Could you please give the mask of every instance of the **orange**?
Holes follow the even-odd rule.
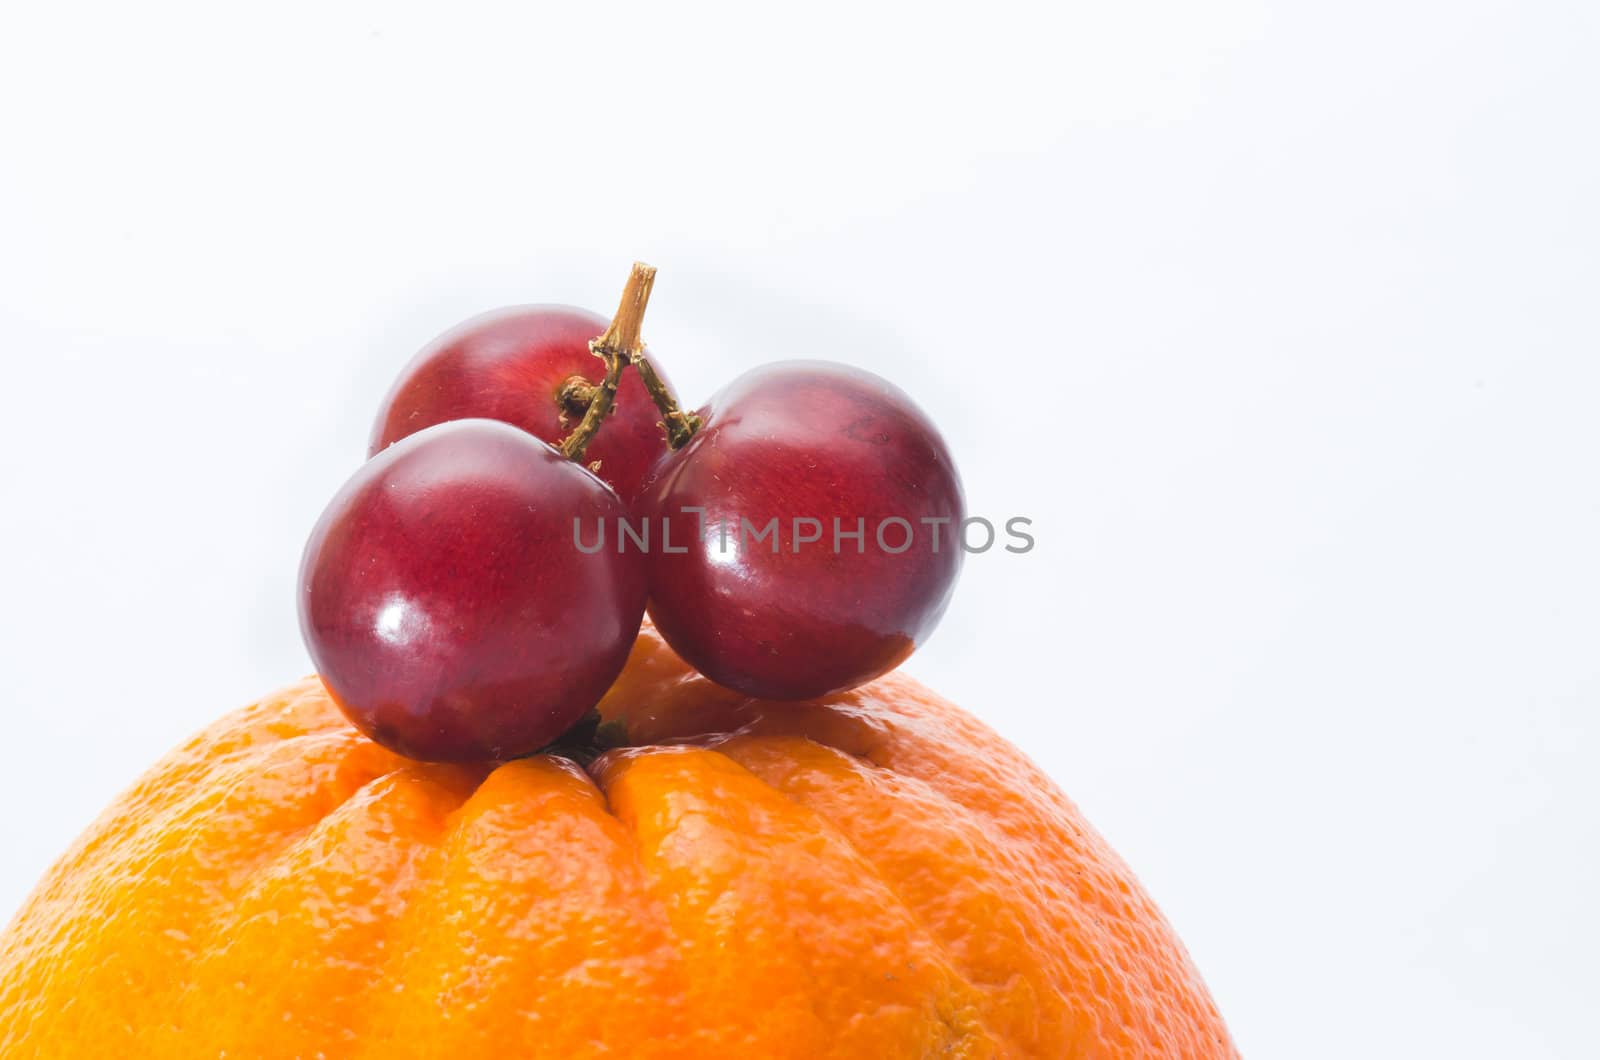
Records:
[[[743,699],[692,674],[647,627],[601,713],[626,723],[631,744],[584,767],[549,755],[488,767],[436,767],[399,758],[354,732],[313,677],[224,718],[164,759],[122,796],[50,871],[0,938],[0,1056],[22,1058],[569,1057],[1235,1057],[1224,1025],[1181,944],[1125,866],[1041,772],[979,722],[900,674],[814,704],[771,704]]]

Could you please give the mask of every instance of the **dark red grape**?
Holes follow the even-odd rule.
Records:
[[[615,492],[584,468],[522,430],[487,419],[466,419],[431,427],[390,446],[368,461],[339,491],[313,530],[302,560],[300,614],[303,636],[325,686],[352,722],[375,740],[407,756],[430,760],[502,759],[527,754],[555,740],[597,702],[621,670],[642,621],[647,584],[644,555],[608,550],[586,555],[575,546],[574,522],[614,521],[626,508]]]
[[[605,364],[591,352],[588,343],[606,331],[607,320],[586,310],[557,304],[505,308],[469,320],[428,345],[407,365],[382,404],[369,447],[370,455],[417,431],[447,421],[481,416],[511,424],[557,445],[582,418],[584,405],[570,401],[571,379],[596,385],[604,378]],[[665,447],[659,414],[635,370],[623,373],[612,411],[582,458],[586,464],[599,461],[597,474],[628,500],[635,496],[642,479]]]
[[[934,627],[948,602],[963,559],[958,536],[964,513],[963,491],[953,461],[937,429],[903,391],[869,372],[826,362],[788,362],[755,369],[721,390],[700,413],[705,423],[685,447],[662,458],[643,489],[638,509],[650,518],[650,612],[659,630],[683,658],[716,682],[754,696],[781,699],[810,698],[862,684],[899,664]]]

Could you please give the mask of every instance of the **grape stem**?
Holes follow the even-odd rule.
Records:
[[[566,382],[559,397],[565,404],[588,403],[582,419],[561,443],[560,449],[569,459],[580,460],[613,407],[622,372],[630,363],[636,368],[645,387],[660,412],[670,448],[682,448],[700,426],[700,416],[681,410],[645,355],[640,336],[642,321],[653,286],[656,268],[636,261],[632,267],[617,311],[606,331],[589,343],[591,351],[605,362],[605,376],[597,386],[577,377]]]
[[[588,343],[591,351],[605,363],[605,376],[588,396],[588,406],[579,424],[563,441],[560,447],[564,455],[576,461],[580,460],[613,406],[622,371],[639,347],[640,328],[657,270],[641,263],[635,263],[626,284],[617,312],[605,332]]]
[[[681,410],[655,371],[649,359],[640,354],[633,357],[633,362],[647,391],[663,417],[662,424],[665,430],[669,447],[674,450],[681,448],[689,441],[702,425],[702,418],[695,413]]]
[[[558,389],[556,396],[558,414],[562,427],[568,426],[568,415],[575,415],[581,418],[592,402],[597,389],[596,385],[580,374],[574,374],[566,379]]]

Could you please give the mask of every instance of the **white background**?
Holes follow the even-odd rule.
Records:
[[[358,459],[382,389],[415,347],[470,313],[514,301],[567,301],[608,311],[635,256],[662,269],[645,334],[691,401],[759,361],[802,355],[854,361],[897,379],[945,428],[977,513],[1035,519],[1038,550],[972,558],[948,618],[910,668],[991,723],[1047,767],[1138,871],[1186,940],[1247,1056],[1595,1056],[1600,719],[1600,153],[1600,9],[1587,2],[1208,3],[905,5],[427,5],[34,4],[9,6],[0,27],[0,728],[1,910],[13,909],[52,858],[145,764],[214,716],[304,672],[292,582],[305,531]]]

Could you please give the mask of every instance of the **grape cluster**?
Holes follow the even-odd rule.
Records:
[[[300,620],[306,644],[329,692],[356,727],[399,753],[426,760],[508,759],[546,748],[584,719],[621,672],[646,611],[675,651],[710,679],[753,698],[802,700],[854,687],[896,667],[933,630],[948,602],[963,556],[952,535],[965,516],[961,483],[940,433],[902,390],[870,372],[836,363],[800,360],[757,367],[727,385],[695,412],[685,412],[638,335],[655,271],[636,264],[613,321],[568,306],[522,306],[477,317],[440,338],[412,359],[382,404],[367,461],[337,493],[310,535],[301,565]]]

